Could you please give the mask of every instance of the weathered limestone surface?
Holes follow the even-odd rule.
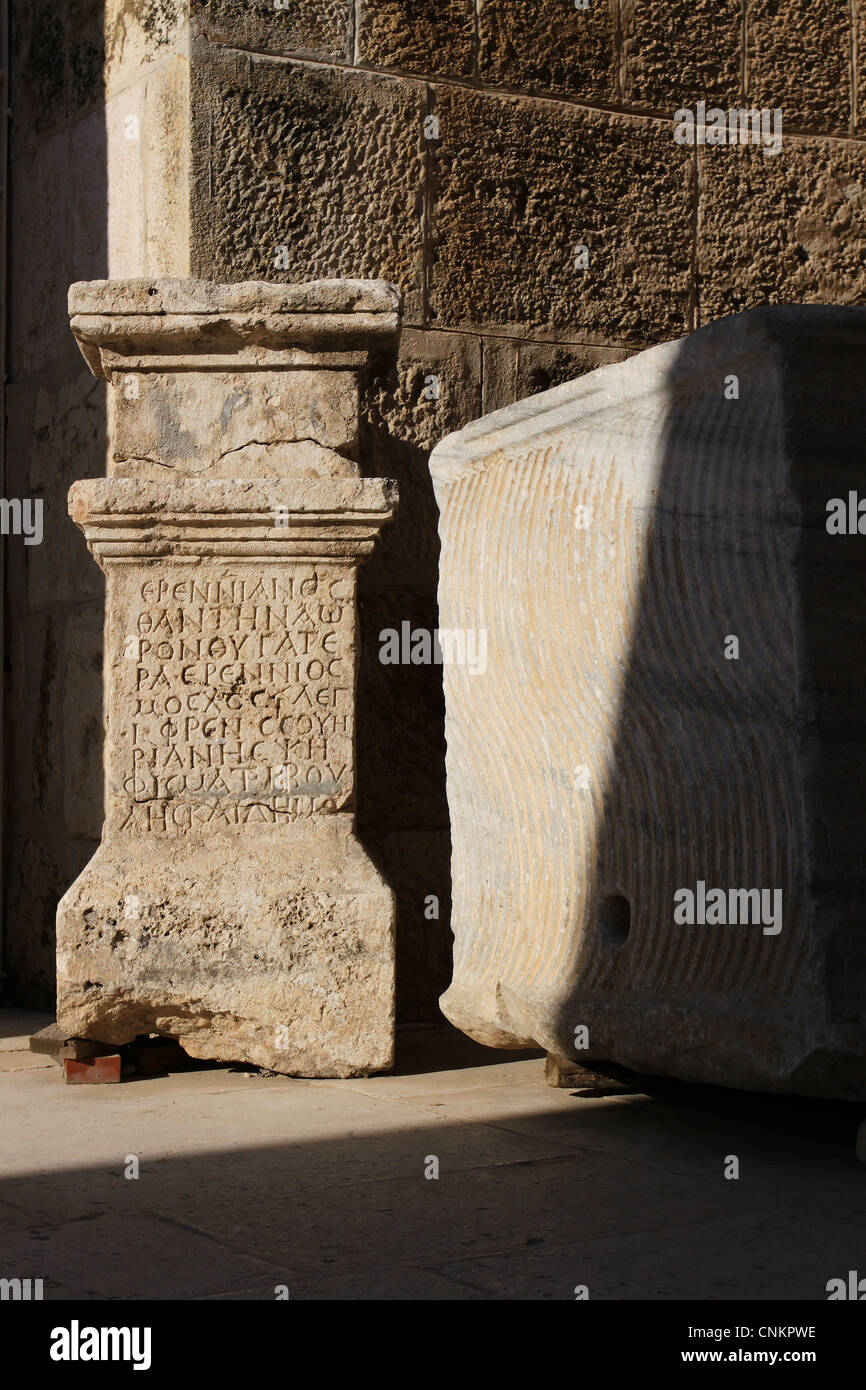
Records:
[[[839,0],[788,0],[783,9],[771,0],[751,0],[746,26],[746,62],[748,95],[751,105],[783,107],[787,124],[794,129],[828,131],[848,134],[852,101],[852,10]]]
[[[857,304],[864,301],[864,239],[866,235],[866,185],[863,143],[816,139],[803,146],[796,160],[767,158],[755,146],[730,149],[726,160],[715,159],[718,149],[704,147],[697,152],[702,211],[697,235],[700,263],[714,269],[702,281],[700,313],[703,322],[744,309],[759,299],[772,302]],[[731,219],[730,208],[742,209],[737,219]]]
[[[189,12],[195,31],[205,35],[209,42],[233,47],[301,55],[318,60],[351,60],[354,0],[282,0],[279,8],[274,0],[189,0]]]
[[[478,0],[479,47],[478,62],[480,78],[492,84],[537,89],[587,100],[614,101],[618,99],[616,42],[617,8],[606,0],[590,4],[584,12],[555,0],[537,0],[530,6],[513,5],[512,0]]]
[[[424,181],[422,126],[428,103],[423,82],[391,80],[359,70],[267,62],[200,40],[193,43],[191,69],[191,213],[195,229],[190,267],[208,277],[293,280],[359,274],[400,284],[408,314],[420,315],[423,292],[423,224],[419,200]],[[327,226],[309,214],[319,200],[331,210]]]
[[[361,369],[367,361],[367,347],[393,338],[397,320],[397,295],[390,286],[362,281],[322,281],[305,287],[253,283],[225,286],[167,280],[127,282],[123,288],[74,288],[70,295],[71,324],[94,374],[110,381],[109,411],[112,439],[108,469],[113,475],[162,478],[171,470],[217,477],[342,476],[361,473],[356,462]],[[116,303],[111,313],[104,306],[114,292]]]
[[[383,0],[357,0],[357,60],[366,66],[404,69],[411,72],[438,73],[454,76],[471,77],[475,71],[476,25],[475,0]]]
[[[862,630],[866,536],[829,533],[827,503],[862,488],[862,381],[866,360],[866,311],[807,308],[753,310],[490,415],[440,443],[430,459],[441,515],[440,623],[446,628],[487,630],[487,674],[445,665],[448,794],[453,840],[454,982],[441,1001],[448,1018],[480,1041],[509,1048],[534,1043],[574,1061],[609,1060],[639,1071],[758,1089],[866,1099],[866,846],[860,813],[866,765],[863,713],[866,667]],[[690,924],[678,892],[724,892],[725,916],[714,908]],[[770,891],[758,922],[752,899],[730,911],[732,890]]]
[[[483,323],[521,337],[538,333],[594,344],[627,343],[642,347],[652,337],[688,331],[695,187],[694,152],[674,143],[669,124],[559,104],[534,104],[454,86],[436,92],[441,138],[435,149],[437,254],[430,272],[430,305],[439,325],[469,328]],[[586,247],[590,264],[585,272],[576,268],[576,249]]]
[[[394,341],[400,298],[389,285],[352,282],[289,287],[136,281],[72,286],[72,328],[93,371],[107,379],[113,407],[109,477],[73,484],[68,507],[106,577],[105,688],[105,822],[101,846],[58,908],[58,1024],[67,1034],[119,1045],[149,1031],[176,1036],[192,1056],[246,1061],[291,1074],[338,1077],[388,1068],[394,1052],[394,897],[355,837],[356,570],[397,501],[393,482],[361,478],[352,451],[357,432],[358,379],[369,345]]]
[[[741,87],[743,20],[741,0],[620,0],[622,35],[622,69],[623,97],[632,104],[669,113],[702,99],[710,103],[738,105]]]

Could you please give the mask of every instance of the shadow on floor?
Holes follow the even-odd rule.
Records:
[[[572,1300],[584,1284],[593,1299],[825,1300],[827,1282],[861,1266],[866,1218],[866,1175],[853,1154],[860,1107],[663,1083],[660,1093],[583,1098],[544,1086],[541,1059],[515,1061],[498,1052],[463,1067],[451,1057],[433,1071],[436,1049],[448,1053],[453,1038],[403,1038],[400,1073],[366,1080],[315,1082],[216,1069],[141,1080],[134,1086],[64,1087],[54,1066],[0,1076],[4,1123],[0,1137],[0,1277],[43,1278],[46,1298],[271,1300],[282,1286],[300,1300]],[[726,1178],[734,1158],[740,1175]]]

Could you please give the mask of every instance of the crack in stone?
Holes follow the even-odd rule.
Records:
[[[283,445],[301,444],[307,442],[317,445],[321,448],[326,448],[319,441],[309,436],[303,436],[295,438],[282,438],[266,441],[252,439],[230,449],[221,451],[219,455],[220,459],[254,446],[268,448],[274,445]]]

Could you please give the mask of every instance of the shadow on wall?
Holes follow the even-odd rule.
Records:
[[[423,371],[416,382],[402,382],[394,359],[379,355],[373,359],[362,417],[360,449],[362,472],[396,479],[401,493],[398,509],[359,575],[361,647],[357,697],[358,834],[397,898],[397,1022],[442,1021],[437,1002],[451,980],[450,887],[451,881],[449,820],[445,784],[444,699],[440,667],[420,665],[383,665],[379,659],[383,629],[401,630],[402,623],[432,631],[439,625],[436,592],[439,551],[436,508],[427,461],[429,451],[418,444],[412,393],[423,387]]]
[[[21,537],[5,537],[4,926],[3,996],[32,1007],[53,1008],[56,902],[93,854],[102,822],[101,707],[103,579],[67,514],[66,495],[72,480],[105,473],[105,388],[91,376],[69,331],[65,298],[71,281],[107,276],[107,202],[103,6],[91,0],[60,8],[49,0],[12,5],[9,251],[9,342],[5,495],[43,501],[44,535],[41,545],[25,546]]]
[[[593,1054],[702,1079],[722,1079],[729,1066],[730,1084],[765,1086],[770,1076],[814,1094],[864,1090],[863,1002],[866,992],[866,841],[861,828],[866,765],[863,695],[866,688],[866,542],[861,535],[827,535],[827,502],[864,489],[861,372],[866,342],[864,311],[810,307],[751,312],[748,327],[733,332],[725,320],[684,343],[670,375],[670,402],[659,451],[656,494],[638,555],[625,544],[615,558],[624,588],[638,593],[629,651],[617,675],[621,696],[596,843],[595,882],[574,969],[577,986],[555,1025],[563,1039],[572,1038],[576,1022],[589,1024]],[[704,924],[674,921],[674,892],[688,888],[697,896],[699,880],[710,888],[781,889],[779,931],[753,923]],[[600,668],[618,662],[617,609],[590,595],[598,632],[595,655]],[[739,402],[725,398],[730,373],[738,378]],[[821,1040],[835,1033],[836,1057],[828,1057]]]

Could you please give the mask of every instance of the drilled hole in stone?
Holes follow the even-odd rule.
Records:
[[[535,368],[530,374],[528,384],[528,395],[536,394],[550,389],[552,384],[551,377],[547,372],[540,368]]]
[[[631,907],[628,898],[618,893],[604,894],[599,900],[597,908],[597,920],[600,933],[604,943],[613,948],[617,948],[623,945],[628,937],[631,925]]]

